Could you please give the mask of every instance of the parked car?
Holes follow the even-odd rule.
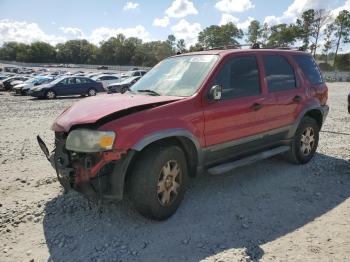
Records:
[[[120,82],[121,79],[117,76],[113,75],[106,75],[102,74],[104,75],[98,75],[91,78],[92,79],[103,84],[104,89],[108,90],[107,89],[107,85],[108,86],[111,84]]]
[[[122,78],[126,78],[140,76],[142,77],[143,76],[148,72],[144,70],[133,70],[131,71],[126,72],[128,73],[123,73],[121,74]]]
[[[37,77],[31,78],[28,80],[24,82],[13,87],[13,91],[17,93],[17,94],[26,95],[28,92],[32,87],[41,85],[47,83],[51,82],[54,79],[51,77],[47,77],[43,76],[41,77]]]
[[[100,70],[108,70],[108,67],[106,66],[98,66],[97,69]]]
[[[130,87],[138,81],[141,77],[142,76],[137,76],[135,77],[131,77],[124,79],[120,82],[114,83],[107,86],[107,93],[124,93],[129,90]]]
[[[84,77],[73,77],[67,76],[69,77],[63,77],[56,79],[50,83],[37,86],[30,89],[29,94],[32,96],[40,98],[54,99],[58,96],[82,95],[95,96],[99,92],[103,92],[104,90],[102,84],[88,78]]]
[[[7,78],[3,79],[5,80],[0,81],[0,89],[3,89],[8,91],[9,90],[13,87],[11,83],[18,80],[21,81],[26,81],[28,78],[24,76],[18,75],[14,75],[16,76],[11,76]]]
[[[55,132],[55,150],[51,156],[45,144],[38,136],[39,145],[57,171],[59,181],[66,190],[76,190],[92,198],[111,200],[121,200],[126,193],[138,211],[145,216],[153,219],[162,220],[174,214],[184,196],[188,176],[193,177],[205,170],[212,175],[222,174],[249,163],[279,154],[286,154],[293,163],[304,164],[311,160],[317,148],[320,130],[328,114],[327,97],[327,89],[318,67],[311,55],[302,51],[251,49],[242,50],[215,50],[184,54],[165,59],[131,87],[131,93],[113,95],[104,95],[77,102],[58,116],[52,127]]]

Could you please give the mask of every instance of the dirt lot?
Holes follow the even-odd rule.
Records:
[[[165,222],[156,222],[145,219],[136,213],[127,201],[104,206],[101,213],[94,203],[89,203],[81,196],[75,193],[63,194],[53,170],[40,151],[35,139],[36,134],[40,134],[52,147],[53,135],[50,126],[56,116],[66,107],[79,99],[66,98],[53,101],[35,100],[28,97],[12,96],[5,92],[0,93],[0,261],[209,261],[350,261],[350,116],[347,112],[346,99],[350,86],[345,83],[331,83],[329,103],[331,110],[320,137],[320,144],[315,158],[308,165],[296,166],[288,163],[279,158],[270,159],[235,171],[228,175],[213,177],[206,175],[192,181],[182,206],[174,216]]]

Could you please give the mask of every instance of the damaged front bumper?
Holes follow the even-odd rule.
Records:
[[[136,151],[113,150],[95,153],[82,153],[69,151],[65,149],[66,133],[55,133],[55,148],[51,154],[50,153],[42,139],[38,136],[37,139],[40,147],[55,170],[59,181],[66,191],[75,190],[90,198],[106,199],[111,200],[120,200],[123,198],[125,177],[131,160]]]

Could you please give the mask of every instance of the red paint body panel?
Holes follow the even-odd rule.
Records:
[[[98,120],[113,113],[126,109],[143,105],[166,102],[170,102],[150,109],[142,110],[108,122],[98,128],[102,130],[112,130],[116,132],[116,141],[114,146],[116,149],[127,150],[144,138],[156,132],[171,129],[185,129],[195,136],[202,148],[253,135],[273,129],[290,125],[294,123],[304,109],[313,106],[320,106],[325,104],[327,99],[327,88],[325,84],[318,86],[311,86],[291,56],[300,52],[296,51],[272,50],[252,50],[234,50],[197,52],[200,54],[217,54],[220,58],[195,95],[186,98],[176,97],[153,96],[120,94],[99,96],[81,100],[59,116],[53,126],[53,130],[68,132],[73,125],[94,123]],[[213,85],[213,80],[223,64],[229,57],[248,55],[256,55],[260,72],[261,94],[257,96],[211,102],[207,99],[209,88]],[[293,67],[297,78],[298,88],[291,90],[268,93],[262,58],[262,54],[284,55]],[[255,111],[250,107],[255,103],[259,103],[263,105],[262,109]],[[297,95],[302,98],[301,102],[296,102],[292,99]]]
[[[195,136],[202,147],[205,147],[204,130],[204,119],[202,110],[201,99],[197,96],[187,98],[150,109],[129,115],[125,117],[111,121],[100,127],[99,130],[112,130],[116,131],[117,137],[115,147],[121,149],[129,149],[140,140],[150,134],[164,130],[181,128],[187,130]]]
[[[89,124],[94,123],[98,120],[113,113],[130,108],[144,105],[177,100],[181,99],[181,97],[157,96],[136,95],[120,94],[116,94],[112,95],[103,95],[84,99],[74,104],[60,115],[55,121],[53,128],[54,131],[63,131],[68,132],[72,126],[80,124]]]

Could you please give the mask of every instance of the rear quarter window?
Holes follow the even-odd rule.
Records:
[[[307,77],[311,84],[315,85],[323,83],[323,80],[322,75],[315,61],[311,56],[305,55],[296,55],[298,56],[294,56],[294,59],[299,66],[302,70],[305,76]]]

